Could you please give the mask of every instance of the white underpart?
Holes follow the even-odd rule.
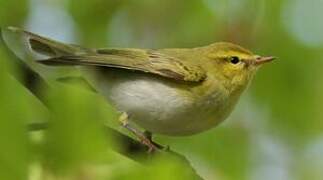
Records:
[[[160,83],[142,79],[131,81],[126,81],[112,87],[110,97],[119,106],[131,111],[136,110],[136,114],[141,115],[141,117],[148,117],[157,121],[167,120],[174,116],[175,112],[186,106],[185,99],[176,93],[174,89]]]
[[[96,88],[115,105],[118,110],[125,112],[129,115],[130,120],[147,130],[153,133],[157,133],[169,135],[188,135],[197,133],[210,128],[217,124],[225,118],[223,117],[217,117],[218,106],[219,102],[213,99],[218,99],[214,93],[212,97],[205,97],[204,103],[198,103],[192,100],[190,96],[185,96],[171,85],[164,83],[163,79],[146,76],[142,74],[132,73],[130,75],[117,75],[107,73],[104,78],[96,82]],[[191,92],[187,91],[183,94]]]

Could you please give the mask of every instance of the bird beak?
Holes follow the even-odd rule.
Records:
[[[277,58],[272,56],[263,57],[260,56],[256,57],[255,65],[261,65],[272,61]]]

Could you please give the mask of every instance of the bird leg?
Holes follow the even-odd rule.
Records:
[[[145,132],[143,133],[145,137],[151,141],[153,144],[154,142],[152,140],[152,133],[151,132],[146,130],[147,131],[143,131]]]
[[[119,118],[120,123],[121,121],[121,125],[135,135],[140,141],[140,142],[148,147],[148,153],[151,153],[159,149],[158,148],[158,147],[154,145],[154,144],[151,140],[151,133],[147,131],[148,132],[143,133],[139,130],[129,124],[128,120],[128,116],[127,113],[123,112]]]

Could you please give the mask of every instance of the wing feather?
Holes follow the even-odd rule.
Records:
[[[20,34],[24,36],[29,44],[30,50],[36,53],[48,56],[48,59],[38,60],[37,62],[48,65],[73,65],[96,66],[101,66],[113,68],[119,68],[127,70],[133,70],[160,75],[161,76],[178,80],[196,82],[200,82],[206,78],[206,72],[199,66],[189,61],[183,61],[185,60],[161,52],[156,50],[121,48],[99,49],[91,49],[85,48],[75,45],[63,43],[17,28],[10,27],[8,30],[12,32]]]

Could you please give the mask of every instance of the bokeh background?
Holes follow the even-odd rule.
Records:
[[[66,42],[76,43],[89,47],[137,47],[144,48],[193,47],[205,45],[218,41],[228,41],[236,43],[262,55],[272,55],[278,57],[277,61],[262,68],[230,117],[218,127],[198,135],[187,137],[172,137],[158,136],[154,139],[161,144],[167,144],[174,150],[186,156],[200,175],[206,179],[237,180],[284,180],[307,179],[318,180],[323,179],[323,50],[323,0],[189,0],[139,0],[0,0],[0,26],[18,26],[43,35]],[[121,155],[110,150],[109,146],[114,146],[117,142],[107,141],[101,132],[101,124],[105,123],[116,128],[116,112],[100,97],[77,87],[57,85],[56,90],[45,93],[54,112],[50,115],[47,109],[10,74],[19,73],[11,63],[11,58],[0,45],[0,179],[119,179],[187,179],[181,165],[165,158],[152,162],[152,168],[148,169]],[[30,133],[25,130],[26,123],[51,120],[53,127],[47,132]],[[34,67],[51,82],[58,74],[79,74],[77,70],[66,68],[55,70]]]

